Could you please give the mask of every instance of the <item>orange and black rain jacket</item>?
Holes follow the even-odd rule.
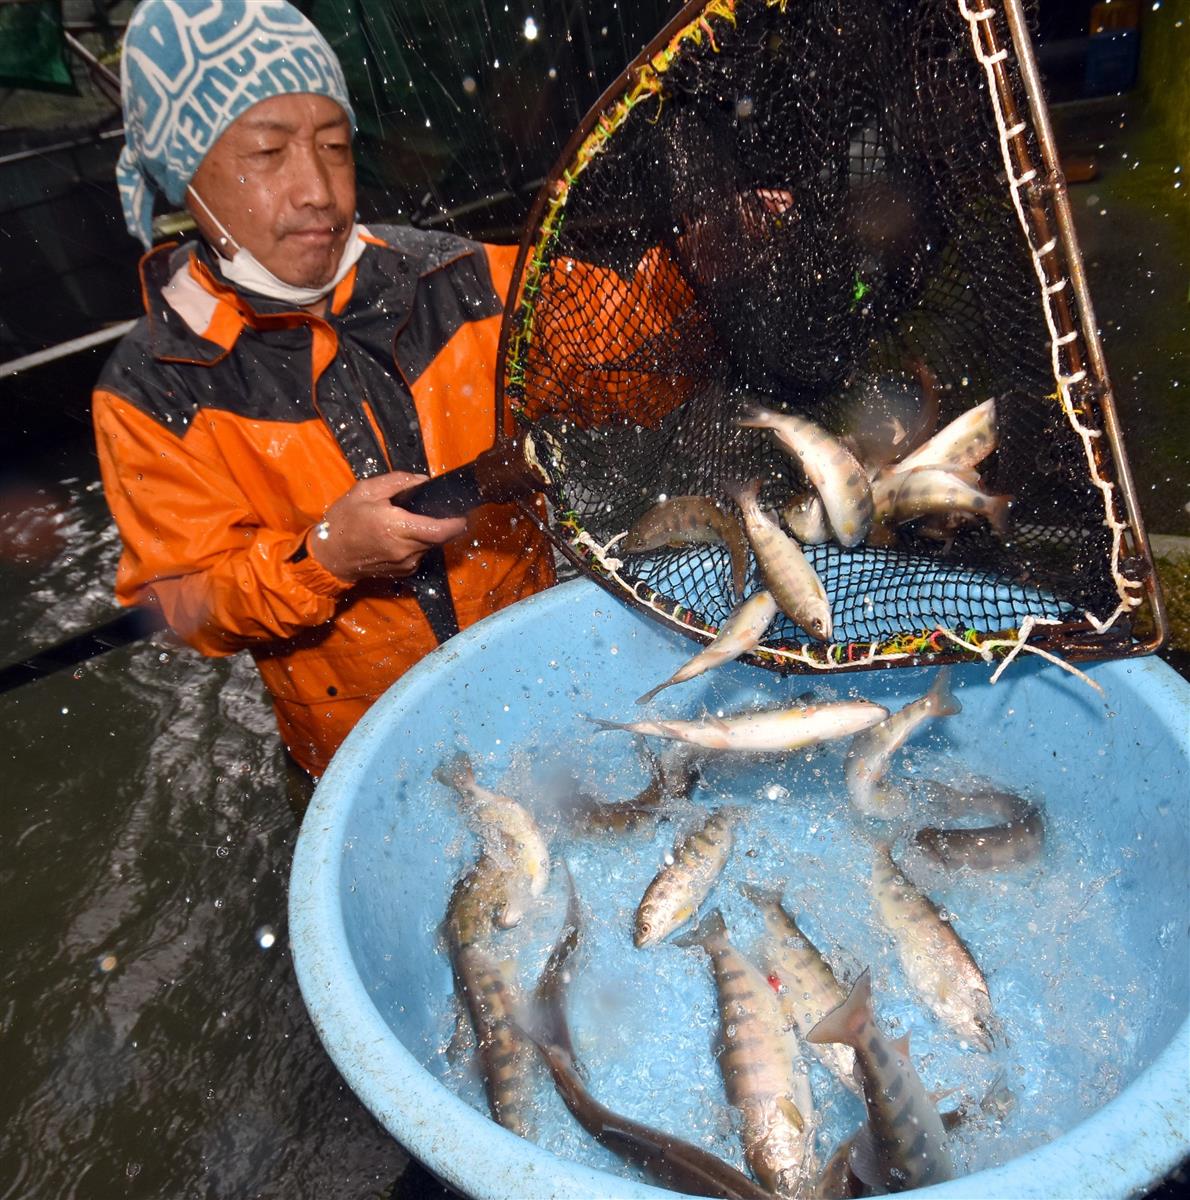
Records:
[[[388,685],[451,633],[553,582],[551,560],[540,534],[510,507],[485,506],[471,514],[466,534],[425,559],[418,578],[405,584],[375,579],[353,586],[327,572],[305,549],[305,539],[327,508],[361,478],[396,469],[437,475],[472,460],[493,443],[498,330],[517,251],[407,228],[380,227],[354,269],[334,291],[325,319],[228,286],[201,244],[159,248],[145,257],[141,269],[146,315],[118,345],[94,392],[94,416],[104,488],[124,544],[115,587],[120,603],[157,603],[175,632],[207,656],[251,650],[274,702],[281,735],[303,767],[318,775],[352,726]]]

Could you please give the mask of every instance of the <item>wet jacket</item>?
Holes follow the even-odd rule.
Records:
[[[305,539],[324,513],[359,478],[397,469],[436,475],[469,461],[493,443],[498,329],[517,251],[405,228],[380,227],[356,267],[334,291],[325,319],[233,288],[224,281],[203,246],[163,247],[145,256],[141,270],[146,315],[118,345],[94,392],[94,418],[105,492],[125,545],[115,584],[120,603],[157,603],[177,634],[207,656],[250,649],[272,696],[283,740],[300,764],[317,774],[364,711],[395,679],[451,633],[552,582],[551,561],[542,537],[510,507],[487,506],[472,513],[466,534],[430,556],[415,582],[366,581],[353,586],[329,573],[305,550]]]

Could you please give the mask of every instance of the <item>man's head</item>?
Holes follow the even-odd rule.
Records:
[[[317,287],[334,271],[353,218],[355,195],[350,143],[354,121],[340,65],[320,33],[287,0],[143,0],[133,15],[125,37],[122,72],[126,144],[116,171],[128,229],[148,247],[152,241],[153,193],[162,193],[173,206],[187,201],[204,234],[229,257],[243,246],[285,282]]]

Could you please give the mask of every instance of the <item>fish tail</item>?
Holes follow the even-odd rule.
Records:
[[[745,484],[737,480],[727,481],[723,484],[723,490],[736,504],[740,509],[744,509],[753,503],[758,502],[760,491],[760,479],[754,479]]]
[[[586,719],[596,725],[601,732],[605,731],[616,730],[632,731],[632,726],[626,723],[616,722],[587,715]]]
[[[660,692],[682,680],[675,674],[663,682],[636,699],[635,704],[642,705],[649,703]]]
[[[937,717],[942,717],[960,714],[962,710],[961,702],[955,697],[951,689],[951,672],[949,667],[943,667],[938,672],[932,685],[927,694],[927,698],[930,702],[932,714]]]
[[[774,414],[756,402],[746,404],[736,422],[737,426],[743,428],[768,428],[772,426]]]
[[[464,751],[458,751],[453,757],[439,765],[433,772],[433,777],[445,786],[461,791],[465,791],[469,785],[474,784],[475,778],[473,767],[469,755]]]
[[[857,980],[846,1000],[819,1020],[806,1036],[805,1040],[813,1044],[839,1043],[858,1048],[865,1027],[874,1021],[871,1003],[871,985],[870,968],[866,968]]]
[[[986,514],[989,523],[996,532],[1003,536],[1009,533],[1009,512],[1013,497],[1009,495],[998,495],[989,498]]]
[[[726,936],[727,931],[724,919],[720,910],[715,908],[696,921],[694,925],[684,933],[670,938],[671,943],[685,948],[696,945],[705,947],[712,938]]]
[[[753,884],[743,880],[738,886],[741,894],[759,908],[763,909],[775,906],[781,906],[783,898],[783,889],[778,887],[764,887]]]

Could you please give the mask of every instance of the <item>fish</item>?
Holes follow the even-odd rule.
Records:
[[[680,839],[674,846],[671,863],[662,867],[647,887],[634,917],[634,943],[637,948],[645,948],[656,944],[693,917],[722,872],[733,847],[733,825],[739,814],[734,810],[723,808],[709,813],[699,828]]]
[[[1003,819],[1004,824],[969,828],[940,828],[930,825],[914,834],[914,844],[934,862],[948,869],[968,868],[979,871],[1001,870],[1038,861],[1044,851],[1045,829],[1041,808],[1016,794],[992,788],[958,789],[932,781],[926,787],[932,799],[945,801],[947,816],[958,817],[979,813],[991,813]]]
[[[909,454],[926,438],[937,422],[939,407],[939,390],[936,376],[922,361],[911,364],[918,381],[916,387],[895,376],[868,378],[845,399],[843,424],[847,431],[843,439],[871,476],[889,464]]]
[[[720,542],[726,545],[731,561],[733,589],[738,600],[743,598],[748,560],[748,545],[738,522],[714,501],[702,496],[677,496],[664,499],[645,512],[632,526],[617,548],[626,553],[638,553],[666,546]]]
[[[448,944],[454,950],[473,945],[488,944],[497,927],[507,929],[518,923],[523,916],[522,899],[512,885],[510,870],[483,852],[474,866],[456,882],[448,904],[444,929]]]
[[[872,516],[872,502],[868,472],[845,445],[816,423],[794,414],[775,412],[753,403],[737,421],[739,427],[768,429],[780,444],[798,463],[806,477],[821,497],[835,540],[844,547],[854,547],[865,539]]]
[[[732,661],[757,647],[778,611],[776,602],[768,591],[760,590],[744,601],[732,612],[710,644],[683,664],[672,676],[637,699],[636,704],[647,704],[661,691],[678,683],[687,681],[721,664]]]
[[[998,534],[1005,535],[1009,532],[1009,512],[1013,497],[1005,494],[996,495],[983,491],[978,477],[972,470],[935,467],[921,467],[899,476],[902,480],[892,499],[891,519],[894,524],[902,524],[922,518],[948,517],[959,512],[985,519]]]
[[[883,842],[876,847],[871,880],[872,893],[880,918],[894,939],[901,965],[911,985],[938,1019],[970,1043],[985,1051],[992,1050],[997,1023],[993,1014],[988,985],[977,963],[949,920],[943,920],[937,906],[912,883],[892,857],[889,845]]]
[[[662,814],[665,801],[687,801],[702,775],[696,753],[679,742],[659,754],[654,752],[642,740],[642,749],[650,768],[650,779],[644,788],[634,796],[624,801],[601,802],[589,799],[579,808],[576,824],[587,831],[627,832]]]
[[[510,870],[510,889],[531,898],[540,897],[548,884],[550,869],[549,848],[542,833],[530,812],[515,800],[491,791],[478,784],[469,756],[461,752],[434,771],[434,778],[457,792],[465,812],[485,851],[493,859]],[[516,924],[523,912],[523,904],[518,902],[506,906],[500,923],[507,928]]]
[[[740,508],[749,540],[756,555],[763,581],[783,612],[816,640],[829,642],[832,632],[830,604],[820,579],[796,542],[785,534],[776,523],[763,512],[758,504],[759,482],[754,481],[746,486],[729,485],[728,490]]]
[[[755,752],[786,751],[847,736],[876,724],[888,717],[888,709],[867,701],[842,701],[782,709],[757,710],[727,717],[709,715],[698,721],[657,719],[622,722],[587,717],[603,730],[620,730],[679,741],[707,749]]]
[[[853,741],[847,755],[845,775],[849,795],[855,808],[865,815],[889,819],[903,815],[907,808],[908,799],[903,789],[888,783],[886,779],[893,757],[927,720],[951,716],[961,712],[961,704],[951,693],[949,668],[942,668],[924,696],[908,704],[881,723],[858,734]]]
[[[535,993],[534,1027],[525,1031],[549,1069],[559,1095],[579,1124],[601,1144],[663,1187],[686,1193],[729,1200],[772,1200],[771,1194],[734,1167],[696,1145],[618,1113],[595,1099],[584,1081],[577,1063],[565,1010],[566,985],[571,977],[569,962],[581,939],[581,913],[572,887],[566,921],[544,969]]]
[[[779,986],[777,994],[787,1019],[803,1036],[824,1016],[844,1001],[847,993],[820,952],[799,928],[794,917],[785,909],[780,892],[743,883],[740,890],[762,913],[767,931],[760,957],[762,965]],[[813,1046],[814,1051],[836,1078],[851,1091],[857,1092],[854,1052],[848,1047],[832,1044]]]
[[[746,1163],[756,1179],[778,1197],[791,1198],[801,1195],[815,1168],[813,1149],[814,1115],[808,1076],[800,1067],[796,1035],[786,1029],[783,1011],[765,977],[730,941],[722,915],[717,909],[710,912],[701,924],[675,940],[676,945],[701,946],[710,958],[715,978],[720,1020],[718,1062],[729,1102],[740,1114],[740,1129]]]
[[[955,1176],[943,1121],[927,1093],[910,1059],[908,1035],[889,1041],[877,1025],[872,1008],[870,970],[863,971],[844,1003],[825,1016],[806,1036],[811,1044],[839,1043],[853,1048],[868,1121],[856,1137],[848,1156],[848,1165],[865,1185],[876,1192],[899,1192],[943,1182]]]
[[[976,467],[997,448],[996,399],[991,398],[961,414],[917,449],[892,466],[891,471],[898,473],[908,473],[924,467],[935,467],[953,470]]]
[[[490,914],[499,897],[495,860],[481,858],[474,869],[456,885],[449,903],[445,923],[452,967],[457,990],[467,1010],[476,1035],[481,1072],[492,1116],[499,1124],[522,1137],[530,1134],[529,1111],[532,1083],[533,1050],[519,1030],[515,1020],[517,992],[512,963],[501,960],[490,945]]]
[[[781,511],[782,518],[799,543],[803,545],[815,545],[825,543],[831,539],[831,530],[821,498],[814,491],[794,498]]]

